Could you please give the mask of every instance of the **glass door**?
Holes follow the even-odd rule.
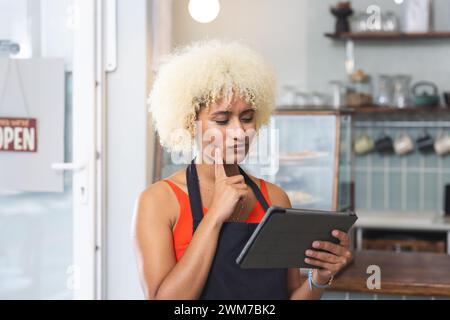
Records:
[[[0,145],[0,191],[0,299],[91,299],[96,297],[96,204],[96,169],[98,165],[96,156],[95,77],[95,1],[78,0],[0,0]],[[17,132],[7,127],[19,119],[35,119],[36,148],[30,152],[18,152],[25,130],[12,138],[8,132]]]

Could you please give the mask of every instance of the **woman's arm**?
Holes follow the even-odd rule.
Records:
[[[172,228],[170,218],[179,210],[179,206],[163,182],[158,182],[141,193],[136,203],[133,227],[133,235],[137,256],[139,272],[146,299],[198,299],[201,293],[207,278],[216,249],[221,223],[213,213],[205,215],[195,232],[189,245],[178,263],[174,255]]]
[[[249,191],[242,175],[227,177],[222,161],[222,154],[220,150],[215,153],[215,177],[213,198],[207,213],[202,219],[182,257],[177,262],[174,254],[172,228],[169,217],[174,217],[180,209],[164,182],[157,183],[147,189],[139,196],[135,211],[134,233],[139,269],[146,297],[150,299],[198,299],[206,282],[215,253],[220,230],[223,224],[233,212],[238,202],[246,197]]]
[[[352,254],[348,249],[349,245],[349,239],[347,233],[337,230],[333,230],[331,234],[341,242],[338,244],[326,241],[315,241],[312,246],[323,251],[312,250],[314,249],[307,250],[306,254],[308,258],[304,259],[311,265],[323,268],[322,270],[314,269],[313,276],[313,282],[323,285],[329,281],[330,277],[335,275],[347,265],[351,258]],[[292,294],[291,299],[295,300],[300,299],[319,299],[325,290],[312,286],[312,291],[309,287],[309,285],[306,280],[302,286],[295,290]]]

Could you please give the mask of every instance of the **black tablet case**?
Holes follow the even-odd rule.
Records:
[[[339,240],[331,235],[332,230],[337,229],[346,232],[350,229],[357,219],[356,214],[351,211],[345,212],[337,212],[317,210],[291,209],[286,209],[278,207],[270,207],[239,255],[236,260],[241,268],[318,268],[304,262],[306,250],[312,248],[312,242],[316,240],[328,241],[339,244]]]

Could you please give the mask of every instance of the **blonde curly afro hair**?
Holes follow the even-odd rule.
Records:
[[[242,43],[236,42],[227,42],[216,40],[208,40],[192,43],[187,46],[176,49],[162,61],[156,76],[149,98],[150,111],[162,146],[169,151],[191,150],[196,132],[195,123],[198,113],[202,107],[207,107],[220,99],[225,99],[229,103],[233,97],[236,93],[256,110],[255,114],[257,131],[263,125],[268,123],[271,114],[275,106],[275,77],[271,68],[260,55]]]

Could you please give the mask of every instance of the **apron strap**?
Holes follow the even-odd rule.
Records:
[[[187,168],[186,172],[186,176],[187,186],[190,204],[193,220],[193,231],[194,233],[201,220],[203,217],[203,207],[201,199],[198,176],[195,164],[194,158],[191,163]]]
[[[193,233],[196,229],[200,223],[203,217],[203,207],[201,199],[198,176],[195,163],[195,159],[193,159],[186,169],[186,176],[187,186],[190,204],[193,220]],[[269,210],[269,206],[261,191],[257,185],[245,172],[240,166],[238,166],[239,172],[242,174],[247,185],[249,185],[253,192],[255,196],[265,211]]]
[[[259,187],[256,184],[245,172],[239,165],[238,167],[240,172],[244,177],[246,184],[250,186],[255,196],[265,211],[269,210],[269,206]]]

